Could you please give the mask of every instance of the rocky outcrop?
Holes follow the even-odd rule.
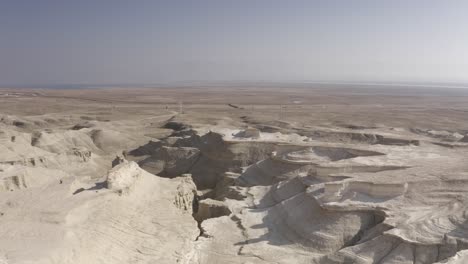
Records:
[[[175,179],[179,180],[177,187],[177,191],[174,199],[174,203],[176,207],[180,209],[188,212],[191,214],[193,213],[194,205],[196,201],[196,196],[197,192],[196,187],[191,178],[190,174],[181,176]]]
[[[106,183],[107,188],[120,194],[125,194],[130,192],[135,183],[141,176],[141,170],[138,165],[134,162],[125,162],[116,166],[110,170],[107,176]]]
[[[460,141],[455,149],[427,143],[427,137],[422,135],[416,139],[405,138],[406,129],[400,136],[384,131],[367,132],[311,129],[302,136],[285,134],[281,123],[274,134],[250,128],[244,131],[222,127],[194,130],[184,123],[170,120],[166,127],[176,130],[171,136],[158,140],[138,139],[149,143],[120,153],[130,145],[138,141],[119,131],[120,122],[110,129],[101,124],[90,127],[78,127],[74,130],[43,131],[32,133],[5,130],[0,136],[2,147],[0,165],[0,220],[0,260],[4,251],[12,263],[51,263],[55,262],[74,263],[243,263],[265,264],[270,263],[326,264],[351,263],[464,263],[467,248],[468,226],[466,149]],[[160,128],[162,120],[143,119],[146,131]],[[24,240],[33,250],[24,248]],[[286,129],[297,130],[291,123]],[[439,138],[431,137],[430,143]]]

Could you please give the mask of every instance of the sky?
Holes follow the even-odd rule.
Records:
[[[222,0],[26,0],[0,0],[0,85],[110,84],[129,83],[148,84],[198,81],[207,82],[230,81],[259,81],[396,82],[468,82],[468,1],[463,0]]]

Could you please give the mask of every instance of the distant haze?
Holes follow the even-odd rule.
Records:
[[[72,83],[76,84],[135,83],[162,83],[192,81],[306,81],[369,82],[468,82],[468,1],[462,0],[380,0],[325,0],[321,1],[305,0],[164,0],[1,0],[0,5],[0,85],[27,85]]]

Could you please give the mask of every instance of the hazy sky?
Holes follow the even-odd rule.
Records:
[[[468,1],[464,0],[344,0],[340,1],[328,0],[319,1],[307,0],[120,0],[0,0],[0,85],[79,83],[157,83],[194,80],[205,81],[239,80],[292,81],[315,80],[322,81],[415,81],[468,82]]]

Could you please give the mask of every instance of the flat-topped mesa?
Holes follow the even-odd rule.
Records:
[[[278,147],[276,151],[272,155],[273,159],[289,163],[304,164],[317,164],[337,161],[359,157],[375,156],[384,155],[384,153],[373,151],[364,150],[348,148],[336,147],[314,146],[309,147],[289,145],[283,145]]]
[[[121,195],[127,195],[133,193],[133,189],[136,188],[135,193],[141,191],[142,186],[146,185],[146,187],[155,183],[155,187],[171,186],[174,190],[165,190],[162,192],[172,192],[173,198],[173,204],[178,208],[184,211],[191,213],[193,212],[193,204],[196,197],[196,187],[192,179],[190,174],[185,174],[180,177],[172,179],[168,179],[153,175],[145,171],[138,166],[138,164],[132,161],[122,160],[120,164],[118,164],[109,171],[106,182],[107,188]],[[141,195],[146,191],[142,191]]]
[[[415,139],[410,139],[384,135],[371,133],[354,132],[344,131],[313,130],[311,131],[302,129],[296,132],[300,135],[310,137],[311,139],[323,142],[331,142],[354,143],[361,143],[373,145],[384,145],[405,146],[409,146],[411,145],[416,146],[420,146],[420,141]]]
[[[358,181],[345,181],[343,182],[337,182],[325,183],[324,188],[324,193],[322,198],[322,202],[337,202],[342,200],[359,201],[366,201],[371,203],[383,199],[388,199],[406,194],[408,186],[406,183],[378,183]]]

